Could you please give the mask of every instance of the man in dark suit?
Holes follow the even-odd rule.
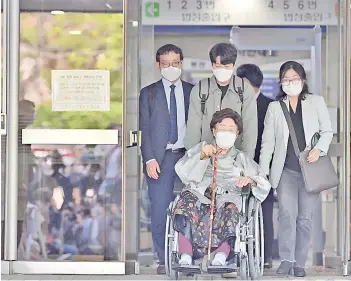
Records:
[[[173,192],[175,181],[179,180],[175,172],[174,167],[178,160],[184,155],[185,151],[183,140],[185,135],[190,93],[193,85],[180,80],[183,57],[182,49],[170,43],[159,48],[156,54],[156,61],[162,75],[162,79],[142,89],[140,93],[139,102],[139,121],[142,137],[141,148],[145,174],[148,186],[148,191],[151,204],[151,220],[152,234],[154,246],[159,258],[159,266],[157,270],[157,274],[165,274],[165,255],[164,246],[166,219],[166,211],[170,202],[174,199]]]
[[[258,66],[253,64],[242,64],[237,70],[237,76],[242,78],[246,78],[255,90],[256,94],[257,107],[258,129],[257,140],[255,152],[254,157],[255,162],[259,163],[260,152],[261,148],[262,140],[262,136],[264,128],[264,121],[269,104],[273,101],[261,93],[260,90],[263,80],[263,76],[262,72]],[[264,268],[272,268],[272,249],[274,233],[273,224],[273,204],[275,200],[272,188],[269,194],[262,204],[263,215],[264,223],[264,232],[265,260]]]

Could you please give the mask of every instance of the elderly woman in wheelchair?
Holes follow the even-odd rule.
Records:
[[[209,262],[211,267],[224,266],[228,263],[228,259],[236,234],[236,227],[239,221],[240,211],[242,206],[241,189],[251,185],[251,192],[261,203],[268,194],[271,187],[269,182],[256,163],[242,152],[236,149],[234,144],[243,129],[242,119],[239,114],[230,109],[224,109],[215,113],[210,124],[215,140],[211,145],[203,142],[188,150],[184,157],[176,164],[175,169],[178,175],[185,186],[180,195],[178,201],[174,203],[171,214],[174,229],[178,234],[178,265],[183,268],[187,266],[191,267],[195,259],[203,258],[208,250],[211,196],[214,172],[214,165],[213,156],[217,156],[215,201],[214,214],[212,224],[212,239],[211,248],[214,258]]]

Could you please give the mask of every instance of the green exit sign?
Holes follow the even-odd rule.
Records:
[[[145,16],[151,18],[155,18],[160,16],[160,12],[159,3],[157,2],[147,2],[145,5]]]

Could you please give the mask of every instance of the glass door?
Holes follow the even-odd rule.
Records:
[[[231,42],[239,48],[237,66],[246,63],[253,63],[258,65],[264,73],[265,79],[262,87],[267,95],[274,99],[277,91],[277,80],[279,68],[284,61],[296,60],[303,64],[308,73],[308,82],[313,93],[324,97],[330,112],[334,137],[329,153],[340,176],[340,185],[336,188],[323,192],[316,208],[313,230],[313,240],[307,265],[315,274],[323,274],[326,269],[332,274],[339,275],[341,271],[334,270],[343,268],[343,275],[349,274],[347,266],[350,260],[350,122],[350,67],[351,37],[350,0],[320,1],[256,1],[254,6],[243,3],[239,9],[228,9],[229,1],[159,1],[155,3],[142,0],[143,17],[141,65],[142,78],[141,85],[145,86],[158,78],[158,73],[154,66],[154,52],[163,44],[174,43],[184,50],[184,79],[192,83],[206,77],[211,70],[211,66],[207,68],[209,48],[219,42]],[[148,202],[144,195],[140,209],[141,218],[140,223],[141,234],[140,239],[141,260],[148,265],[153,263],[152,243],[148,218]],[[145,185],[141,182],[142,194],[145,194]],[[246,10],[248,16],[242,17]],[[323,264],[326,268],[318,267]]]
[[[15,159],[7,168],[9,175],[14,166],[18,168],[6,183],[7,190],[16,189],[12,194],[18,204],[7,209],[15,210],[16,216],[6,217],[12,227],[17,228],[17,240],[6,231],[6,237],[10,243],[6,259],[13,261],[12,268],[13,273],[54,274],[124,274],[126,255],[125,221],[126,217],[125,188],[133,184],[133,175],[128,174],[126,167],[138,165],[137,141],[137,104],[130,95],[137,94],[131,88],[128,76],[133,66],[133,61],[127,62],[128,58],[137,58],[131,49],[128,29],[135,28],[126,14],[128,2],[112,1],[69,2],[33,1],[29,4],[13,0],[9,11],[11,34],[10,48],[19,50],[17,57],[18,64],[9,62],[10,85],[15,95],[8,91],[9,107],[15,117],[12,125],[17,127],[9,134],[8,143],[12,143],[8,153]],[[19,82],[16,90],[16,77]]]
[[[1,212],[0,210],[1,216],[1,264],[2,274],[8,273],[8,263],[4,262],[4,233],[5,225],[4,221],[5,203],[5,172],[6,150],[6,130],[5,126],[6,108],[6,95],[4,95],[3,86],[4,85],[3,80],[4,75],[3,66],[5,39],[4,41],[3,30],[4,26],[3,23],[4,19],[3,6],[3,1],[0,1],[0,12],[1,10],[0,19],[0,65],[0,89],[1,93],[0,100],[0,120],[1,124],[0,131],[1,140],[0,145],[0,163],[1,171],[0,175],[1,189]]]
[[[350,246],[351,242],[350,214],[351,210],[350,195],[351,181],[350,176],[351,147],[350,149],[351,139],[351,78],[351,1],[347,0],[343,1],[339,0],[339,7],[341,7],[339,14],[343,15],[340,23],[342,27],[340,34],[342,39],[340,49],[341,50],[339,59],[341,63],[340,71],[344,74],[340,80],[340,88],[343,93],[343,95],[340,101],[343,107],[342,115],[343,123],[342,131],[343,149],[343,160],[344,172],[342,175],[344,185],[340,197],[342,200],[342,208],[340,213],[345,215],[343,215],[340,221],[342,232],[342,237],[340,245],[341,246],[342,270],[344,276],[349,275],[351,266],[350,264],[351,260]]]

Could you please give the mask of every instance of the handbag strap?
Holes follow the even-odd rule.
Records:
[[[280,101],[280,104],[284,114],[287,124],[289,129],[290,135],[294,149],[297,158],[299,158],[300,152],[298,145],[298,143],[295,130],[290,116],[289,112],[285,103],[286,102]]]

